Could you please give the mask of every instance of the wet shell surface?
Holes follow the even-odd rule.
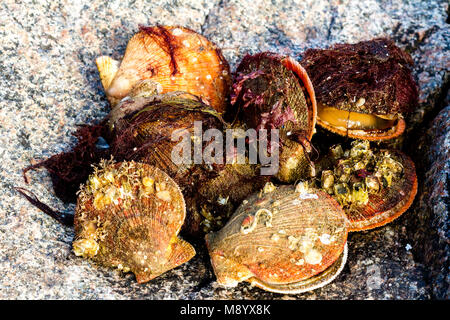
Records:
[[[182,91],[196,95],[219,112],[225,112],[231,81],[230,69],[219,48],[199,34],[185,27],[163,26],[146,27],[141,26],[139,32],[132,37],[128,43],[124,56],[120,64],[112,59],[104,56],[100,57],[96,61],[104,89],[113,107],[132,90],[135,85],[144,80],[151,80],[158,93]]]
[[[401,216],[411,205],[417,192],[417,178],[414,164],[410,158],[398,150],[390,150],[371,148],[368,141],[353,141],[351,149],[344,151],[340,145],[333,147],[320,175],[322,188],[334,197],[343,207],[349,221],[349,231],[358,231],[370,229],[384,225]]]
[[[314,91],[306,71],[296,61],[291,58],[268,52],[264,52],[252,56],[246,55],[238,67],[236,73],[236,78],[233,84],[231,99],[232,107],[226,118],[230,121],[234,121],[235,125],[256,130],[263,129],[280,129],[280,166],[276,177],[285,182],[292,182],[311,175],[312,169],[312,164],[307,157],[307,153],[311,151],[310,141],[314,132],[317,111]]]
[[[328,49],[309,49],[305,51],[301,63],[307,71],[313,83],[318,103],[318,124],[323,127],[335,133],[352,138],[371,140],[385,140],[397,137],[403,133],[406,125],[403,115],[414,110],[418,103],[418,89],[411,71],[413,61],[410,55],[395,45],[392,40],[384,39],[376,39],[353,44],[340,44]]]
[[[344,212],[337,202],[323,191],[311,188],[305,183],[301,183],[296,186],[288,185],[276,187],[269,183],[258,193],[254,194],[244,201],[225,226],[219,232],[206,234],[206,240],[212,263],[219,284],[226,286],[234,286],[243,281],[247,281],[265,290],[283,293],[300,293],[326,285],[338,275],[346,261],[347,220]]]
[[[114,163],[113,161],[102,161],[79,193],[74,222],[76,236],[73,243],[73,250],[76,255],[91,259],[101,265],[118,268],[124,272],[134,272],[138,283],[144,283],[190,260],[196,254],[194,249],[189,243],[177,237],[185,218],[185,205],[181,191],[175,182],[165,173],[157,168],[144,164],[133,162]]]
[[[119,103],[111,112],[109,117],[110,125],[113,129],[110,144],[111,154],[115,159],[124,160],[132,160],[156,166],[168,174],[180,187],[184,195],[188,214],[183,230],[193,235],[218,229],[240,203],[245,197],[261,188],[269,178],[265,176],[261,176],[257,165],[248,164],[204,163],[202,158],[198,163],[194,159],[197,147],[202,152],[211,145],[211,141],[202,141],[202,136],[196,136],[195,122],[201,123],[203,132],[210,129],[220,132],[223,128],[224,124],[216,111],[190,94],[171,93],[146,97],[132,97]],[[187,161],[179,163],[173,162],[173,154],[181,156],[186,151],[189,155]],[[188,148],[181,148],[185,140]]]

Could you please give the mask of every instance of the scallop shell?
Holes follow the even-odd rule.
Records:
[[[310,141],[314,132],[317,110],[314,91],[306,71],[296,61],[291,58],[268,52],[264,52],[252,56],[247,55],[238,66],[232,92],[232,108],[227,116],[230,121],[234,121],[236,125],[256,129],[280,129],[281,148],[280,153],[280,166],[277,176],[281,181],[290,182],[312,175],[312,163],[308,158],[307,153],[311,151]]]
[[[326,285],[338,275],[346,261],[347,220],[344,212],[337,202],[323,191],[300,184],[296,187],[287,185],[277,187],[267,186],[261,192],[254,194],[244,201],[226,225],[219,232],[207,234],[206,241],[218,283],[227,286],[234,286],[243,280],[269,291],[284,293],[298,293],[314,289]]]
[[[190,260],[196,254],[194,249],[189,243],[177,237],[186,216],[184,199],[178,185],[165,173],[157,168],[142,163],[130,162],[115,163],[111,161],[102,161],[99,168],[96,168],[86,184],[81,188],[78,199],[74,222],[76,236],[73,243],[73,249],[76,255],[91,259],[101,265],[117,268],[126,272],[130,271],[134,273],[139,283],[144,283]]]
[[[334,133],[338,134],[342,136],[351,138],[356,139],[361,139],[371,141],[379,141],[393,139],[399,137],[404,131],[406,127],[406,121],[400,117],[396,120],[395,125],[388,129],[378,130],[375,129],[371,130],[364,130],[350,129],[343,127],[338,127],[331,124],[326,121],[319,118],[317,119],[317,123],[322,127]]]
[[[386,224],[401,216],[412,204],[416,195],[418,185],[414,162],[407,156],[399,151],[395,150],[381,150],[381,152],[388,152],[397,161],[403,165],[403,173],[401,179],[388,188],[384,188],[378,193],[369,195],[369,199],[367,205],[363,206],[356,206],[345,211],[349,220],[350,232],[372,229]]]
[[[343,152],[341,148],[340,155],[330,162],[332,155],[326,157],[322,162],[324,168],[329,169],[322,172],[322,188],[332,194],[342,205],[349,221],[349,231],[360,231],[375,228],[387,224],[402,215],[411,205],[417,192],[417,178],[413,161],[408,156],[397,150],[392,150],[369,148],[369,142],[354,141],[352,149]]]
[[[111,152],[115,159],[122,160],[133,160],[156,166],[164,171],[177,182],[181,189],[185,198],[188,214],[183,230],[193,235],[198,235],[210,230],[220,228],[236,207],[247,195],[261,188],[268,179],[268,176],[261,176],[257,165],[249,164],[218,164],[194,163],[194,142],[189,150],[191,157],[191,162],[185,163],[173,163],[172,158],[172,153],[180,142],[181,138],[171,139],[175,133],[191,135],[189,142],[193,141],[195,131],[194,124],[195,120],[201,122],[203,131],[210,129],[222,130],[224,125],[219,114],[211,107],[196,99],[192,95],[178,92],[146,97],[128,98],[111,111],[109,118],[113,130],[110,142]],[[210,142],[202,141],[201,146],[202,152]]]
[[[106,68],[113,64],[102,56],[97,62],[101,79],[108,98],[114,106],[118,101],[127,96],[131,89],[140,81],[150,79],[161,86],[161,93],[176,91],[184,91],[201,97],[205,103],[210,105],[218,112],[225,112],[231,81],[229,66],[218,48],[204,37],[185,27],[165,26],[145,27],[141,26],[139,32],[132,37],[128,43],[125,54],[118,70],[112,76],[113,68]],[[102,80],[112,78],[108,86],[108,81]]]
[[[343,136],[374,141],[392,139],[402,134],[405,129],[406,124],[401,115],[413,111],[418,104],[418,92],[417,85],[412,75],[413,60],[409,54],[396,46],[392,40],[379,38],[354,44],[337,44],[327,49],[309,49],[305,51],[301,63],[308,72],[314,85],[318,104],[318,124],[326,129]]]

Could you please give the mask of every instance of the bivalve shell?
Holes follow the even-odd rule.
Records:
[[[317,98],[318,108],[318,124],[323,127],[335,133],[352,138],[375,141],[391,139],[399,136],[404,132],[406,124],[403,118],[405,113],[413,111],[418,104],[418,92],[417,85],[412,75],[411,69],[413,61],[410,55],[395,45],[392,40],[380,38],[353,44],[339,44],[327,49],[309,49],[304,52],[302,63],[311,78]]]
[[[177,236],[185,219],[186,211],[183,196],[177,184],[165,173],[159,169],[142,163],[130,162],[115,163],[111,161],[103,161],[79,192],[74,221],[76,235],[73,244],[74,253],[85,258],[89,258],[102,265],[117,268],[125,272],[132,271],[139,283],[144,283],[190,260],[195,254],[194,248],[188,243]]]
[[[324,192],[301,183],[297,187],[285,185],[273,188],[269,185],[258,193],[254,194],[244,201],[225,226],[219,232],[206,234],[206,240],[213,267],[219,283],[226,286],[234,286],[243,280],[269,291],[284,293],[298,293],[314,289],[326,285],[338,275],[346,261],[347,220],[344,212],[337,202]]]
[[[285,182],[291,182],[311,176],[313,171],[313,165],[306,155],[312,151],[310,141],[314,132],[317,111],[314,90],[307,74],[301,65],[291,58],[268,52],[264,52],[252,56],[246,55],[238,67],[236,73],[236,78],[233,85],[231,98],[232,108],[227,116],[229,121],[233,121],[235,125],[257,130],[263,129],[268,130],[275,129],[279,130],[280,147],[279,160],[279,170],[276,177]]]

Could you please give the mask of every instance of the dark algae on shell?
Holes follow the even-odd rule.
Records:
[[[398,136],[404,131],[405,125],[402,114],[413,111],[418,103],[418,89],[411,71],[413,63],[411,56],[406,52],[396,46],[392,40],[384,39],[376,39],[353,44],[338,44],[328,49],[309,49],[304,52],[301,64],[307,71],[313,83],[318,105],[318,124],[336,133],[354,138],[373,140],[389,139]]]
[[[316,120],[316,106],[314,92],[312,85],[305,70],[295,61],[291,58],[268,52],[245,56],[237,68],[232,90],[230,111],[227,115],[227,119],[233,122],[234,126],[258,130],[263,129],[267,130],[279,129],[279,138],[280,154],[279,169],[277,176],[282,182],[293,182],[302,177],[311,175],[313,165],[308,154],[312,152],[310,141],[312,137]]]

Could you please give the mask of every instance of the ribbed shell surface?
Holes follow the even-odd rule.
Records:
[[[347,237],[347,221],[343,211],[336,201],[324,192],[316,189],[310,189],[307,193],[297,192],[294,186],[279,186],[274,191],[266,193],[262,192],[251,196],[240,206],[224,228],[218,232],[208,234],[206,238],[213,266],[219,283],[256,279],[260,282],[275,285],[293,283],[308,279],[322,272],[336,262],[343,252]],[[253,230],[246,229],[249,223],[255,223]]]
[[[161,85],[162,93],[176,91],[184,91],[198,96],[217,111],[221,113],[225,111],[231,83],[230,69],[219,48],[201,35],[187,28],[167,26],[157,26],[153,27],[141,27],[139,32],[130,39],[124,56],[117,73],[106,93],[112,95],[116,98],[120,99],[126,96],[133,85],[142,80],[150,79]]]

